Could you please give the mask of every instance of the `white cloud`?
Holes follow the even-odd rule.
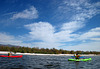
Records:
[[[90,38],[90,40],[100,41],[100,38]]]
[[[59,48],[59,46],[63,46],[68,44],[62,42],[65,42],[78,41],[93,40],[97,41],[98,40],[99,42],[99,38],[96,37],[100,36],[100,28],[99,27],[95,28],[92,29],[87,32],[86,32],[82,34],[74,34],[69,31],[69,32],[67,31],[71,28],[66,29],[68,28],[65,28],[61,27],[64,29],[60,30],[62,31],[56,32],[55,27],[53,27],[50,23],[46,22],[37,22],[39,23],[34,23],[26,25],[24,26],[27,28],[30,30],[31,30],[28,35],[28,39],[30,36],[30,40],[32,40],[37,42],[32,42],[31,45],[42,48],[42,47],[53,48],[54,47],[55,48]],[[80,49],[79,48],[81,49],[82,48],[80,47],[76,49]],[[87,46],[88,45],[85,46],[84,44],[84,47],[82,47],[83,48]],[[72,30],[74,30],[78,28],[74,27],[76,28]],[[42,40],[40,41],[36,41],[37,40]],[[76,45],[75,47],[77,47]]]
[[[74,41],[78,36],[78,34],[71,34],[67,31],[61,31],[59,32],[58,32],[54,34],[55,36],[56,42],[67,42]]]
[[[6,33],[1,33],[0,31],[0,44],[6,44],[4,45],[9,44],[19,46],[31,46],[29,47],[33,46],[29,43],[23,43],[23,40],[20,40],[19,37],[15,37]]]
[[[55,10],[60,12],[58,15],[61,13],[62,13],[63,16],[60,16],[60,18],[64,16],[64,18],[69,18],[65,20],[71,19],[69,20],[71,21],[63,23],[63,25],[62,29],[70,30],[70,32],[74,32],[82,28],[86,25],[86,21],[91,18],[100,13],[100,10],[98,9],[100,6],[100,2],[94,3],[89,3],[89,1],[85,0],[72,0],[74,1],[70,0],[64,0],[63,3],[62,2],[58,8],[58,10]]]
[[[32,31],[29,32],[29,35],[28,35],[31,39],[32,40],[40,40],[44,42],[53,42],[51,43],[58,42],[64,42],[68,41],[66,42],[75,40],[76,37],[77,39],[78,35],[79,34],[71,34],[72,31],[70,31],[71,29],[70,30],[71,27],[70,25],[70,28],[66,29],[63,27],[62,26],[62,30],[58,32],[56,32],[55,27],[50,24],[51,23],[45,22],[37,22],[39,23],[34,23],[26,25],[24,26],[27,28]],[[76,27],[73,29],[74,30]]]
[[[76,21],[71,21],[73,22],[65,23],[64,23],[61,29],[64,30],[68,31],[67,32],[67,33],[71,33],[76,31],[84,26],[82,22]]]
[[[65,45],[64,44],[52,42],[34,42],[31,44],[35,47],[44,48],[54,48],[59,49],[59,46]]]
[[[29,34],[27,34],[27,38],[29,39],[29,37],[31,41],[35,41],[36,42],[32,42],[33,46],[45,47],[46,49],[46,47],[51,48],[56,47],[57,48],[62,45],[66,45],[60,42],[65,42],[74,41],[78,36],[78,34],[69,34],[71,33],[66,30],[62,30],[58,32],[56,32],[55,27],[53,27],[50,23],[46,22],[37,22],[39,23],[34,23],[26,25],[24,26],[30,30]]]
[[[50,23],[46,22],[38,22],[40,23],[36,23],[25,25],[25,27],[26,27],[30,30],[32,31],[30,32],[29,33],[30,37],[34,40],[41,40],[47,42],[51,42],[55,41],[54,36],[55,29]]]
[[[100,42],[91,42],[89,43],[82,43],[78,45],[70,46],[64,47],[64,49],[71,50],[75,50],[88,51],[100,51]]]
[[[9,35],[5,33],[0,33],[0,44],[15,44],[13,45],[21,43],[21,41],[15,40],[14,36]]]
[[[100,6],[99,2],[95,3],[89,3],[89,1],[85,0],[78,0],[70,1],[72,0],[67,1],[69,0],[64,0],[62,4],[60,6],[57,11],[59,10],[60,12],[64,12],[64,15],[66,15],[66,14],[69,15],[68,13],[71,12],[70,15],[73,17],[70,17],[70,21],[68,22],[63,23],[62,27],[61,28],[62,32],[61,30],[58,34],[57,32],[58,36],[61,35],[63,36],[60,38],[59,36],[59,39],[63,39],[65,42],[67,37],[68,40],[73,41],[76,39],[77,40],[78,39],[79,40],[83,40],[91,38],[89,37],[93,38],[91,37],[95,37],[99,36],[100,32],[92,31],[94,32],[89,31],[86,33],[79,35],[81,34],[74,34],[74,36],[71,36],[74,38],[71,38],[70,34],[71,35],[77,31],[78,30],[82,28],[86,25],[86,21],[91,18],[98,14],[99,13],[99,9],[98,9]],[[65,37],[65,38],[63,37],[64,35]],[[69,16],[65,16],[67,17]],[[77,38],[78,37],[80,38]]]
[[[87,32],[81,35],[80,35],[79,39],[81,40],[85,40],[88,39],[93,40],[94,38],[94,40],[98,39],[99,36],[100,38],[100,27],[96,27],[98,28],[94,28]]]
[[[32,6],[28,9],[26,9],[21,12],[14,14],[12,18],[10,19],[16,19],[20,18],[25,19],[34,19],[38,18],[38,12],[34,6]]]

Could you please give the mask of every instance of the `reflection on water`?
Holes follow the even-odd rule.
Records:
[[[68,61],[68,59],[72,57],[68,56],[35,56],[29,55],[31,56],[25,56],[25,55],[21,58],[8,58],[4,57],[6,58],[0,57],[0,69],[99,69],[100,67],[100,61],[99,63],[100,59],[100,56],[94,56],[96,57],[91,56],[92,60],[93,61],[83,62],[78,62],[72,61]],[[85,57],[88,58],[90,57]]]
[[[76,69],[79,69],[79,62],[75,62]]]

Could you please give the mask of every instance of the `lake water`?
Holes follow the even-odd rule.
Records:
[[[85,58],[92,58],[92,61],[83,62],[79,62],[69,61],[67,60],[72,57],[68,56],[39,56],[29,55],[25,55],[21,58],[14,58],[0,57],[0,69],[100,69],[100,56],[88,56]]]

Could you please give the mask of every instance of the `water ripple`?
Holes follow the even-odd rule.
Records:
[[[29,55],[25,55],[21,58],[4,58],[0,57],[0,69],[99,69],[100,67],[100,61],[99,63],[100,59],[100,56],[89,56],[85,58],[90,58],[88,57],[92,58],[92,61],[84,62],[75,62],[71,61],[73,62],[67,61],[67,60],[72,57],[68,56],[33,56],[31,55],[27,56]]]

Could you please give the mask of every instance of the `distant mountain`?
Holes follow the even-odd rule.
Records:
[[[22,46],[18,46],[9,44],[0,44],[0,46],[4,46],[13,47],[20,47]]]

